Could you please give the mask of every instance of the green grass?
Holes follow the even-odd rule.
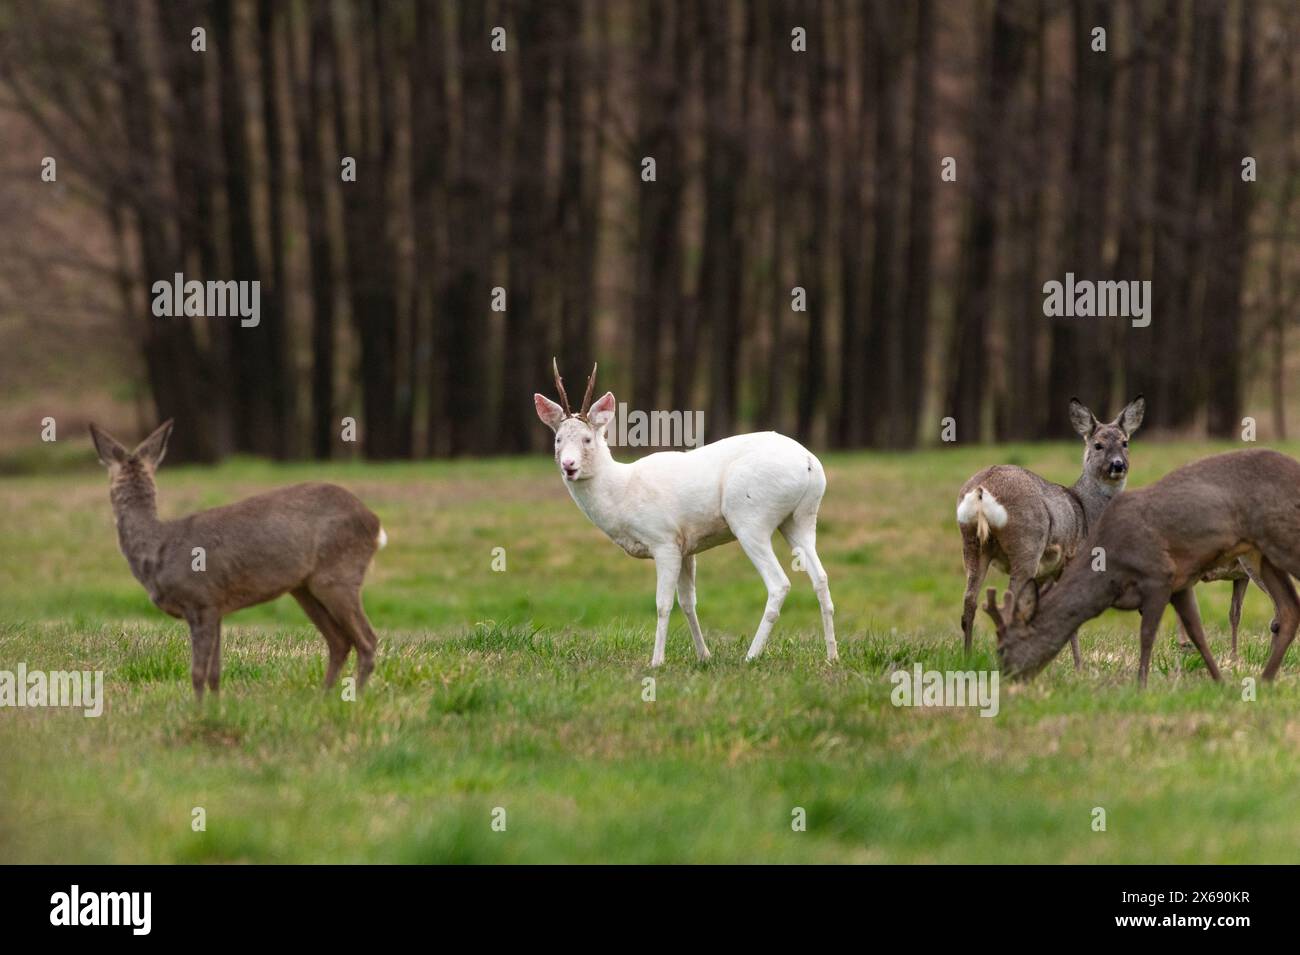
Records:
[[[800,574],[762,661],[741,662],[765,597],[759,578],[734,544],[703,555],[699,565],[700,612],[714,660],[697,665],[680,614],[674,614],[666,667],[649,670],[653,622],[653,565],[626,557],[574,508],[546,457],[451,464],[286,466],[239,460],[216,470],[162,468],[161,511],[169,517],[294,480],[328,478],[355,489],[380,515],[391,538],[371,572],[365,602],[382,641],[371,689],[355,704],[321,692],[325,645],[288,598],[227,618],[221,703],[198,709],[190,698],[185,628],[153,609],[117,551],[104,474],[90,469],[0,479],[0,669],[103,669],[106,713],[97,720],[63,709],[0,709],[0,862],[577,862],[762,861],[809,862],[1292,862],[1299,849],[1300,658],[1294,648],[1277,683],[1243,703],[1240,680],[1260,673],[1271,606],[1258,590],[1247,596],[1242,661],[1227,661],[1227,583],[1197,591],[1228,685],[1211,685],[1200,662],[1177,651],[1168,614],[1147,692],[1136,690],[1137,615],[1108,613],[1082,630],[1085,670],[1074,674],[1066,652],[1035,683],[1002,687],[1000,715],[986,720],[971,710],[893,707],[890,668],[969,669],[995,666],[990,629],[980,620],[976,660],[963,661],[957,624],[963,579],[953,508],[959,483],[987,462],[1015,460],[1059,481],[1074,477],[1078,448],[1063,445],[831,456],[819,543],[837,607],[842,663],[825,665],[815,598]],[[1134,446],[1134,486],[1220,447],[1148,443]],[[1107,832],[1092,831],[1092,808],[1107,810]],[[505,547],[507,571],[492,571],[493,547]],[[791,831],[795,806],[807,811],[807,831]],[[193,808],[206,810],[206,832],[191,831]],[[506,809],[506,832],[491,829],[494,807]],[[643,681],[653,675],[656,700],[643,702]]]

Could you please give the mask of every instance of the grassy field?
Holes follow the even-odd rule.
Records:
[[[153,608],[117,551],[105,476],[98,468],[0,480],[0,669],[104,670],[106,712],[97,720],[65,709],[0,709],[0,862],[672,862],[1293,862],[1300,850],[1300,652],[1293,648],[1278,682],[1243,703],[1241,681],[1262,669],[1271,604],[1258,590],[1247,596],[1241,661],[1227,661],[1227,584],[1204,585],[1197,593],[1228,684],[1211,685],[1200,661],[1175,648],[1173,613],[1167,613],[1148,691],[1135,689],[1138,615],[1109,613],[1082,630],[1085,670],[1076,675],[1065,652],[1035,683],[1002,687],[1000,715],[981,719],[973,709],[895,708],[890,701],[892,668],[968,669],[995,666],[990,626],[980,619],[976,659],[963,660],[958,625],[963,576],[953,512],[958,485],[983,464],[1010,460],[1067,482],[1078,472],[1076,445],[824,457],[829,477],[819,539],[837,609],[842,663],[825,664],[815,597],[800,574],[762,661],[741,662],[765,598],[758,576],[734,544],[703,555],[699,567],[700,614],[714,660],[698,665],[677,611],[653,703],[642,700],[653,635],[653,565],[626,557],[574,508],[548,458],[384,466],[229,464],[215,471],[162,467],[159,510],[171,517],[295,480],[328,478],[352,488],[379,513],[391,539],[370,574],[366,606],[382,640],[371,690],[356,704],[320,692],[325,645],[289,598],[226,619],[222,700],[198,709],[190,697],[186,629]],[[1133,486],[1148,483],[1175,466],[1222,447],[1134,443]],[[1106,832],[1093,831],[1094,807],[1106,809]],[[206,831],[191,830],[194,807],[206,811]],[[794,808],[806,810],[806,832],[791,829]],[[493,571],[493,548],[505,548],[506,571]],[[506,831],[492,829],[495,808],[505,809]]]

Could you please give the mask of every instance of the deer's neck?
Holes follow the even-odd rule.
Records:
[[[114,486],[111,495],[120,548],[134,568],[144,551],[154,546],[162,525],[157,516],[156,493],[152,485],[132,482]]]
[[[565,483],[575,502],[588,518],[597,526],[608,533],[614,532],[622,526],[628,514],[627,495],[633,465],[618,462],[613,459],[607,446],[603,445],[596,451],[596,463],[591,477],[580,481]]]
[[[1089,529],[1095,526],[1102,513],[1115,496],[1123,490],[1125,482],[1103,482],[1086,473],[1081,475],[1071,488],[1083,508],[1086,524]]]

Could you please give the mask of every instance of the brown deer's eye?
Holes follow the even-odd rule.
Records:
[[[1122,442],[1122,446],[1125,448],[1129,447],[1128,446],[1128,441],[1126,440]]]
[[[1094,449],[1099,451],[1103,449],[1103,445],[1100,443],[1096,443],[1093,445]]]

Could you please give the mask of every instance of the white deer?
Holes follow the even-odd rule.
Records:
[[[690,630],[698,659],[710,658],[696,614],[695,554],[736,539],[759,572],[768,591],[766,608],[745,659],[753,660],[762,652],[791,584],[772,548],[772,534],[779,529],[808,572],[820,605],[828,662],[838,659],[828,578],[816,552],[816,518],[827,480],[819,459],[794,440],[773,432],[733,436],[687,452],[659,452],[627,464],[613,460],[605,434],[617,406],[612,391],[591,404],[596,371],[594,366],[580,412],[571,412],[556,362],[552,364],[561,405],[535,393],[535,408],[541,420],[555,432],[555,458],[570,494],[583,513],[631,556],[655,561],[657,625],[651,666],[663,664],[674,589]]]

